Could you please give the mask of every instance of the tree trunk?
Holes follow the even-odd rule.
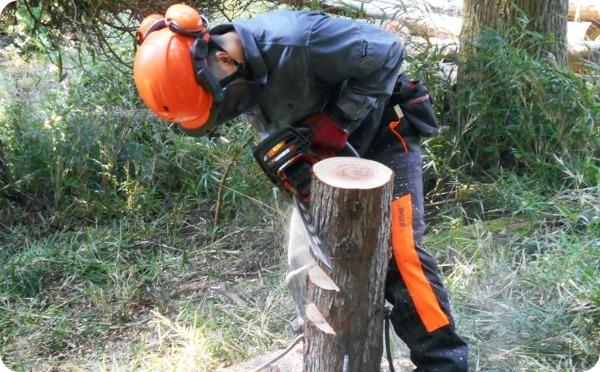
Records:
[[[304,370],[317,372],[330,371],[366,372],[379,371],[382,352],[382,334],[384,295],[384,284],[389,260],[391,255],[389,222],[393,183],[393,172],[382,164],[365,159],[338,157],[324,160],[315,165],[311,192],[312,198],[311,209],[317,232],[322,239],[325,252],[334,262],[332,270],[327,273],[317,265],[309,271],[308,288],[309,292],[305,323],[305,347]]]
[[[568,0],[464,0],[463,24],[461,34],[461,46],[463,57],[469,57],[470,49],[465,45],[469,42],[486,28],[492,28],[498,30],[505,29],[515,25],[518,19],[524,14],[529,19],[528,30],[545,34],[553,34],[557,41],[556,46],[548,46],[546,50],[538,50],[534,52],[551,52],[559,62],[567,62],[566,38],[567,24]]]

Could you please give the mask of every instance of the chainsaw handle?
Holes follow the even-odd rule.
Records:
[[[357,151],[350,143],[351,142],[346,142],[345,147],[344,149],[349,152],[352,156],[359,158],[360,158],[360,154]]]

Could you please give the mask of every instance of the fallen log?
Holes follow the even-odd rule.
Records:
[[[568,11],[568,21],[589,22],[600,22],[600,1],[596,0],[578,0],[576,1],[570,1]]]
[[[446,15],[454,17],[461,17],[463,13],[463,8],[461,3],[456,1],[430,1],[426,4],[417,5],[413,2],[409,1],[379,0],[326,0],[319,3],[323,8],[335,12],[346,10],[358,13],[366,18],[381,19],[387,20],[400,18],[409,13],[427,16],[434,14]],[[569,2],[568,11],[568,20],[582,22],[600,22],[600,2],[597,0],[576,0]],[[279,0],[279,2],[297,6],[309,4],[307,0]]]
[[[433,38],[446,39],[454,41],[458,41],[462,23],[462,18],[443,15],[431,15],[431,16],[419,19],[415,18],[399,18],[384,22],[383,26],[386,30],[403,35],[414,35],[426,38]]]
[[[332,270],[327,272],[319,266],[314,266],[308,276],[308,300],[304,325],[305,344],[304,371],[311,372],[334,371],[362,372],[379,371],[382,352],[382,329],[383,323],[384,285],[390,254],[390,230],[389,225],[393,178],[393,172],[382,164],[365,159],[340,157],[323,160],[315,165],[311,191],[311,210],[317,233],[322,238],[324,251],[334,262]]]
[[[592,22],[587,31],[586,34],[587,39],[593,41],[600,41],[600,21],[598,22]]]
[[[448,39],[456,42],[459,38],[462,22],[462,5],[459,1],[434,0],[421,4],[408,1],[384,0],[325,0],[319,3],[323,9],[334,14],[346,14],[353,13],[361,18],[381,21],[381,25],[389,31],[398,33],[403,36],[414,35],[425,38]],[[600,36],[600,0],[579,0],[569,2],[568,21],[583,22],[592,22],[587,31],[587,39],[592,41]],[[278,0],[278,2],[294,6],[301,6],[309,4],[306,0]]]

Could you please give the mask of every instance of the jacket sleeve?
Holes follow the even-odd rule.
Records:
[[[392,34],[369,24],[320,14],[312,25],[309,46],[309,60],[312,71],[317,80],[329,84],[340,84],[341,88],[339,95],[329,106],[328,111],[336,118],[342,117],[343,129],[350,133],[356,129],[371,110],[391,95],[405,55],[405,49],[400,39]]]

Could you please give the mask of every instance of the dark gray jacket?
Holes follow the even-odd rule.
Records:
[[[323,13],[299,11],[277,11],[245,20],[233,21],[233,27],[240,36],[245,50],[246,59],[253,76],[262,86],[261,94],[254,114],[253,125],[262,135],[266,135],[283,126],[292,125],[313,114],[336,107],[347,117],[343,128],[352,133],[364,123],[368,114],[383,104],[392,93],[405,53],[403,43],[394,35],[367,23],[328,16]]]

